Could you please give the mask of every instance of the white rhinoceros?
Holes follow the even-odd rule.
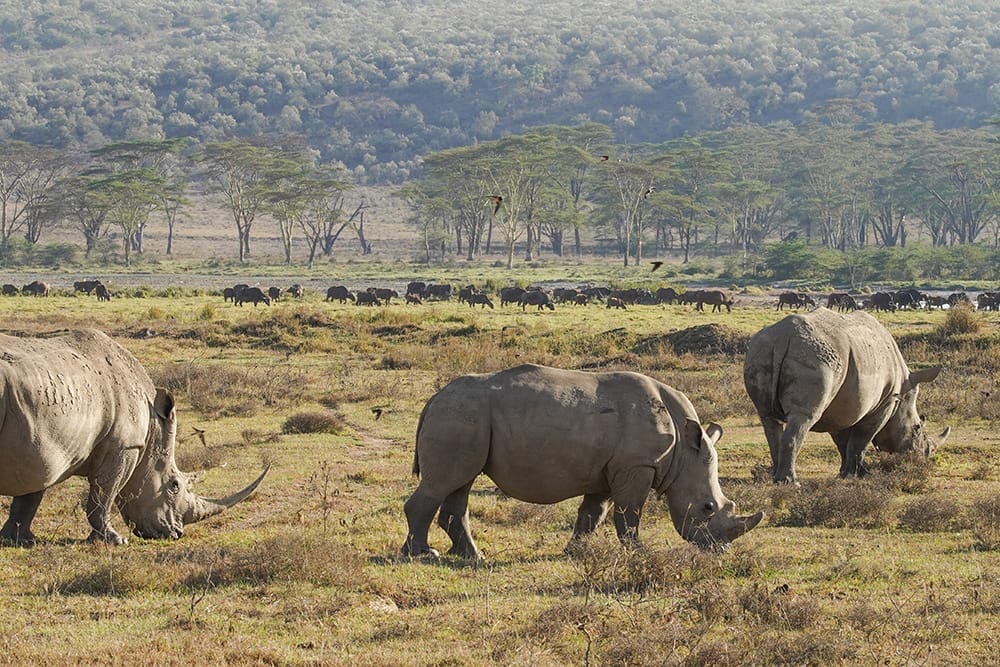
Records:
[[[807,431],[830,433],[841,455],[841,477],[863,474],[863,453],[870,441],[879,449],[891,452],[917,451],[929,456],[937,444],[925,432],[915,405],[920,383],[936,379],[941,367],[910,372],[892,336],[875,318],[859,310],[845,315],[821,307],[809,313],[791,315],[759,331],[750,340],[744,367],[744,384],[762,422],[771,455],[774,482],[796,482],[795,461]],[[939,438],[942,442],[951,429],[946,429]]]
[[[142,538],[179,538],[185,525],[218,513],[251,495],[268,470],[245,489],[219,501],[202,498],[190,492],[188,477],[177,469],[174,459],[176,420],[172,395],[162,389],[156,389],[146,371],[131,354],[100,331],[84,330],[53,338],[26,338],[0,335],[0,494],[13,496],[9,518],[0,531],[0,540],[8,544],[29,545],[35,541],[30,526],[46,489],[72,476],[85,476],[91,484],[85,510],[92,529],[88,540],[118,544],[126,541],[109,525],[110,513],[116,503],[128,525]]]
[[[451,382],[428,401],[419,420],[413,471],[423,477],[404,507],[409,531],[401,553],[413,556],[433,552],[428,543],[428,529],[440,507],[438,522],[452,540],[451,554],[469,558],[481,557],[469,529],[468,502],[471,486],[480,473],[485,473],[507,495],[528,502],[548,504],[583,495],[573,535],[575,539],[592,532],[602,521],[613,503],[616,532],[622,541],[636,541],[642,508],[651,489],[666,496],[673,523],[682,537],[703,546],[723,546],[756,526],[764,515],[736,517],[734,504],[725,497],[718,484],[718,464],[714,444],[722,434],[716,423],[703,430],[691,402],[680,392],[649,377],[631,372],[592,373],[524,364],[495,374],[466,375]]]

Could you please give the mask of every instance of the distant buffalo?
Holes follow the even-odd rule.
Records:
[[[357,301],[355,296],[345,285],[329,287],[326,294],[326,301],[338,300],[342,304],[348,301]]]
[[[851,312],[859,309],[858,304],[852,296],[846,293],[831,293],[827,299],[826,307],[831,310],[835,308],[841,312]]]
[[[375,293],[370,291],[363,292],[359,292],[356,296],[356,305],[375,306],[381,303]]]
[[[885,292],[877,292],[872,294],[867,303],[867,308],[871,310],[877,311],[894,312],[896,309],[896,305],[892,294]]]
[[[655,293],[656,301],[661,304],[671,304],[675,302],[679,302],[679,294],[674,288],[669,287],[665,288],[659,288]]]
[[[272,286],[268,288],[267,294],[272,301],[276,301],[280,300],[281,290],[279,287]]]
[[[391,289],[370,287],[367,291],[375,295],[378,301],[386,305],[390,305],[393,298],[399,298],[399,295],[397,291]]]
[[[453,287],[449,284],[432,284],[427,284],[423,297],[427,299],[442,300],[448,300],[451,298],[453,291]]]
[[[237,299],[244,289],[245,290],[250,286],[246,284],[237,284],[230,288],[224,288],[223,293],[224,301],[230,301],[235,304]]]
[[[75,281],[73,284],[74,290],[78,292],[82,292],[88,295],[97,288],[97,286],[101,284],[101,280],[83,280],[81,281]]]
[[[554,311],[555,307],[550,297],[546,292],[539,290],[528,290],[519,298],[519,303],[524,311],[527,305],[535,305],[540,312],[544,307]]]
[[[425,296],[425,292],[427,285],[424,281],[411,281],[407,286],[405,295],[415,295],[421,298]]]
[[[514,286],[500,288],[500,300],[501,306],[505,306],[509,304],[515,304],[519,303],[521,297],[526,291],[522,288]]]
[[[721,312],[723,306],[726,307],[727,312],[731,312],[734,303],[734,299],[721,290],[697,290],[696,299],[696,310],[704,311],[704,304],[708,304],[712,305],[712,312]]]
[[[808,295],[803,293],[789,292],[785,292],[779,295],[778,301],[776,309],[781,311],[786,304],[796,310],[802,307],[811,306],[815,306],[816,302]]]
[[[470,307],[473,307],[479,303],[484,310],[486,306],[492,309],[494,308],[494,304],[489,298],[487,294],[479,292],[481,293],[471,294],[467,300]]]
[[[606,302],[606,308],[609,309],[613,308],[618,309],[627,309],[625,303],[619,298],[614,296],[610,296]]]
[[[21,290],[22,294],[36,296],[47,296],[49,292],[49,287],[47,283],[37,280],[23,286]]]
[[[255,308],[260,302],[266,305],[270,305],[271,301],[270,297],[266,294],[258,287],[247,287],[239,292],[234,298],[234,304],[241,307],[243,303],[252,302]]]
[[[107,302],[111,300],[110,294],[106,286],[99,282],[94,289],[98,301],[103,301]]]
[[[16,296],[19,292],[18,288],[12,284],[4,284],[2,287],[2,294],[5,296]]]
[[[303,296],[304,290],[301,285],[296,283],[290,286],[286,291],[290,295],[295,298],[299,298]]]

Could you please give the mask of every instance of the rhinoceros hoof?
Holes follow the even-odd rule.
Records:
[[[87,539],[87,542],[92,544],[96,543],[100,543],[112,545],[120,545],[127,544],[128,540],[112,529],[107,529],[104,533],[94,530],[93,530]]]
[[[5,546],[9,546],[25,548],[30,548],[34,546],[36,542],[35,536],[30,532],[24,532],[20,531],[10,534],[5,530],[0,533],[0,545]]]

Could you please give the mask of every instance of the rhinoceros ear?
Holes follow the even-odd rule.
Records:
[[[174,408],[174,400],[170,392],[162,388],[157,388],[153,406],[154,410],[158,417],[165,420],[169,418]]]
[[[723,433],[722,426],[716,423],[711,422],[706,430],[706,433],[710,441],[713,445],[717,444]]]
[[[909,377],[908,382],[911,386],[915,386],[921,383],[933,381],[938,375],[942,369],[941,367],[934,367],[912,372]]]

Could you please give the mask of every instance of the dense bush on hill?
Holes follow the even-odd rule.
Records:
[[[336,3],[179,0],[68,0],[55,4],[34,0],[6,6],[0,25],[0,137],[56,146],[81,144],[88,148],[126,139],[192,137],[202,141],[272,133],[304,135],[326,162],[343,162],[360,181],[404,181],[419,165],[419,157],[427,152],[496,138],[538,124],[595,121],[612,127],[619,143],[647,142],[750,123],[805,120],[815,108],[832,99],[849,98],[868,104],[873,121],[891,123],[914,119],[931,121],[939,128],[975,127],[996,111],[1000,87],[1000,54],[994,2],[979,0],[940,3],[929,0],[854,0],[808,5],[771,0],[748,3],[730,0],[693,6],[684,2],[507,2],[502,8],[482,0]]]

